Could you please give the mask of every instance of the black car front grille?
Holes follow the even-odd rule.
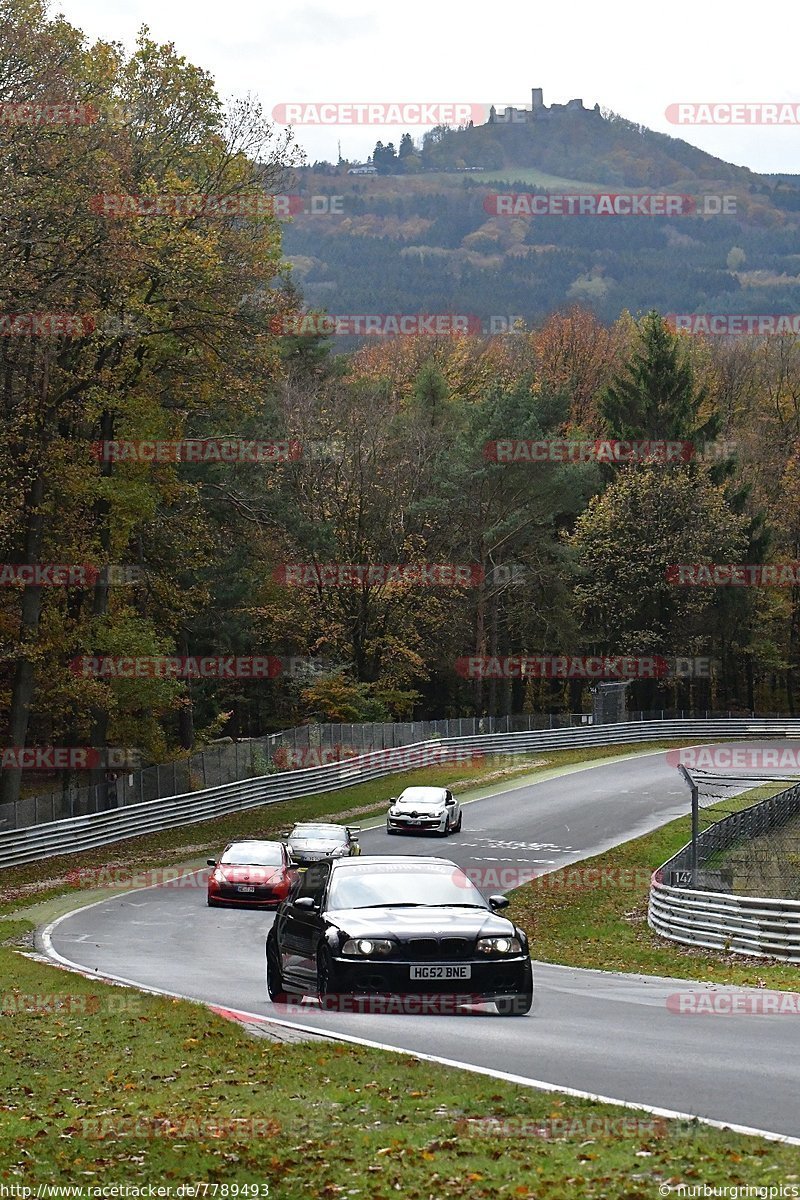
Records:
[[[461,937],[431,937],[427,938],[412,938],[400,944],[400,950],[403,957],[410,961],[431,961],[467,959],[473,956],[474,948],[474,940]]]
[[[471,957],[474,947],[474,943],[468,939],[460,937],[444,937],[440,939],[440,945],[441,951],[444,957],[456,959]]]

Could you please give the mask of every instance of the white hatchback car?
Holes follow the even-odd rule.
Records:
[[[459,802],[448,789],[437,787],[417,787],[406,788],[399,797],[391,799],[387,820],[387,833],[416,832],[447,834],[460,831],[462,826],[462,814]]]

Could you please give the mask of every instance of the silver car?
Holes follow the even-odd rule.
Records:
[[[358,831],[345,826],[323,822],[303,822],[295,825],[291,831],[285,831],[280,835],[287,839],[287,846],[292,862],[299,865],[303,865],[323,859],[353,856],[359,855],[361,851],[358,841]]]

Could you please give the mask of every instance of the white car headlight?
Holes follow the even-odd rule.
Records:
[[[372,939],[362,938],[346,940],[342,948],[341,953],[346,956],[359,957],[367,957],[385,955],[390,953],[393,943],[388,939]]]
[[[489,937],[479,938],[476,944],[476,952],[481,953],[490,954],[494,953],[499,954],[512,954],[521,953],[522,948],[518,937],[501,937]]]

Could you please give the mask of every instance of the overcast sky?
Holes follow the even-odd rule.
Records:
[[[530,104],[530,88],[543,87],[545,104],[581,97],[589,108],[597,102],[651,128],[681,137],[726,160],[758,170],[800,173],[800,125],[679,127],[665,120],[667,106],[680,102],[800,103],[797,44],[800,10],[796,0],[776,0],[768,6],[709,3],[646,4],[641,0],[613,0],[605,4],[581,0],[544,4],[531,0],[511,0],[504,4],[407,0],[401,5],[344,0],[335,3],[278,3],[266,0],[63,0],[54,7],[88,34],[131,45],[138,27],[145,22],[158,41],[174,41],[179,52],[214,75],[222,97],[253,91],[271,114],[274,105],[295,101],[465,102]],[[397,143],[402,128],[347,126],[321,129],[297,128],[297,136],[310,158],[336,159],[338,138],[345,158],[365,159],[378,139]],[[424,130],[409,128],[415,138]]]

